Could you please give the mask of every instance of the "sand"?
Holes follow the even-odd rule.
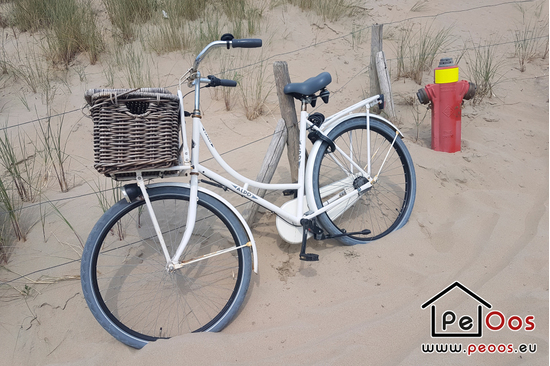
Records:
[[[521,72],[514,54],[513,31],[522,18],[516,5],[490,1],[431,1],[419,12],[410,12],[415,1],[366,1],[369,11],[352,19],[328,22],[313,14],[282,6],[266,10],[266,25],[258,36],[264,39],[264,50],[236,54],[249,60],[266,59],[266,84],[272,83],[271,64],[275,60],[288,61],[292,81],[301,81],[326,70],[333,75],[331,102],[317,109],[328,115],[361,99],[370,84],[365,70],[370,58],[370,33],[365,31],[359,44],[351,42],[352,21],[361,26],[384,22],[384,47],[392,73],[396,73],[395,38],[405,19],[439,28],[452,24],[453,44],[437,57],[457,57],[465,42],[504,43],[497,49],[504,65],[494,96],[475,106],[466,101],[462,113],[462,150],[451,154],[430,150],[430,116],[419,126],[417,135],[412,108],[405,103],[424,85],[433,82],[433,73],[425,72],[422,86],[408,79],[392,80],[399,125],[415,165],[417,180],[416,204],[407,226],[369,245],[345,247],[334,241],[310,242],[311,251],[320,254],[320,262],[303,262],[298,259],[299,247],[287,244],[276,235],[275,216],[260,210],[252,227],[258,247],[259,273],[253,276],[245,303],[234,321],[220,333],[191,334],[149,344],[141,350],[133,350],[111,337],[95,320],[86,305],[78,279],[81,247],[76,235],[50,208],[44,227],[40,222],[38,206],[25,210],[24,219],[28,229],[28,241],[15,243],[8,263],[0,267],[0,335],[0,365],[144,365],[165,363],[219,365],[321,364],[344,365],[547,365],[548,357],[548,59],[536,58]],[[280,115],[274,90],[267,99],[266,114],[252,121],[246,120],[238,97],[230,112],[214,94],[204,93],[204,125],[220,153],[248,145],[225,156],[230,164],[250,179],[256,176],[268,143]],[[535,330],[485,329],[482,338],[430,338],[430,307],[420,307],[457,280],[505,316],[534,317]],[[45,195],[56,204],[83,241],[102,212],[89,184],[100,176],[93,170],[92,123],[78,112],[67,113],[64,123],[74,127],[69,142],[71,191],[61,194],[53,178],[46,182]],[[46,116],[42,95],[29,93],[12,80],[3,87],[0,97],[4,106],[0,113],[11,125]],[[62,112],[81,108],[85,89],[105,87],[104,64],[89,65],[85,56],[75,61],[88,75],[83,82],[73,70],[69,80],[71,92],[59,91],[53,110]],[[453,354],[423,353],[422,344],[489,344],[536,345],[536,352]],[[164,86],[174,86],[192,58],[176,52],[155,59]],[[446,309],[475,313],[476,303],[464,292],[456,288],[444,297]],[[273,182],[289,180],[288,163],[283,159]],[[467,79],[467,57],[460,60],[461,79]],[[268,196],[280,205],[287,199],[277,192]],[[244,201],[232,194],[223,195],[239,206]],[[23,92],[33,112],[24,108],[19,97]],[[204,66],[217,73],[215,62]],[[543,15],[548,13],[548,1],[543,3]],[[530,2],[522,5],[530,10],[534,5]],[[13,36],[3,36],[12,43]]]

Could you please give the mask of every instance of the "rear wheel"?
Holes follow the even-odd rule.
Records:
[[[364,243],[381,238],[404,225],[410,216],[414,205],[416,190],[416,180],[413,162],[404,143],[394,130],[374,117],[370,117],[371,176],[377,178],[371,187],[361,192],[357,198],[345,200],[335,208],[318,216],[319,224],[331,235],[358,232],[368,229],[372,232],[368,235],[356,234],[338,238],[343,244],[350,245]],[[343,152],[330,152],[328,143],[323,142],[315,157],[312,180],[313,197],[318,208],[324,207],[331,198],[335,199],[345,191],[349,192],[364,185],[369,180],[349,163],[344,155],[349,155],[365,172],[367,165],[367,139],[366,118],[356,117],[340,124],[330,131],[328,136]]]
[[[236,314],[245,297],[249,284],[252,266],[250,248],[246,247],[186,265],[176,270],[168,271],[166,261],[144,201],[127,202],[123,200],[117,203],[102,216],[89,235],[82,257],[81,278],[84,295],[91,311],[100,324],[118,340],[132,347],[141,348],[148,342],[161,338],[167,338],[191,332],[219,331],[225,327]],[[248,238],[242,224],[232,211],[216,199],[199,191],[196,223],[190,240],[182,257],[183,260],[194,259],[206,254],[247,244]],[[170,255],[174,254],[185,230],[190,192],[188,188],[170,186],[148,189],[151,202]]]

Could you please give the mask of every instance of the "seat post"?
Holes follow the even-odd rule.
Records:
[[[307,111],[307,104],[306,100],[301,99],[303,100],[301,100],[302,105],[301,107],[301,111]]]

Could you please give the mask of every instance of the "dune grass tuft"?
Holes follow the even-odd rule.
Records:
[[[55,176],[59,185],[61,192],[67,192],[70,190],[67,174],[70,155],[66,153],[67,144],[71,134],[70,130],[65,136],[64,121],[64,115],[62,114],[57,123],[53,122],[51,116],[39,121],[37,135],[41,148],[40,150],[42,155],[45,167],[51,167],[54,171]]]
[[[155,0],[102,0],[111,23],[116,31],[115,36],[117,38],[123,43],[131,42],[136,39],[136,25],[144,24],[152,18],[158,7],[158,2]]]
[[[494,87],[500,82],[504,76],[502,72],[504,64],[504,59],[498,53],[495,45],[497,42],[486,41],[484,44],[474,45],[472,52],[467,53],[466,57],[467,61],[467,67],[466,72],[470,81],[475,83],[477,87],[476,93],[472,101],[475,106],[485,99],[494,96]]]
[[[521,72],[525,72],[527,64],[539,56],[544,60],[548,54],[548,38],[549,40],[548,29],[549,24],[548,15],[542,18],[542,3],[533,12],[526,9],[519,5],[517,7],[522,14],[522,21],[513,32],[515,51],[515,55],[519,62]]]
[[[430,70],[437,54],[446,46],[451,42],[451,27],[440,29],[434,29],[432,24],[428,25],[423,25],[416,29],[413,24],[407,24],[401,31],[397,41],[397,78],[406,77],[413,79],[417,84],[421,84],[424,71]]]
[[[87,52],[91,64],[95,64],[104,48],[104,42],[93,10],[92,1],[78,2],[74,0],[57,0],[53,1],[33,0],[15,0],[13,5],[11,18],[13,25],[21,30],[35,32],[43,29],[46,34],[45,40],[48,56],[53,62],[67,66],[79,52]]]
[[[312,11],[323,18],[326,21],[336,21],[344,17],[352,16],[364,9],[361,5],[364,3],[356,0],[286,0],[287,3],[297,6],[303,10]]]
[[[257,65],[247,71],[240,80],[239,86],[241,93],[243,105],[246,117],[249,120],[253,120],[265,113],[265,103],[274,85],[268,86],[266,71],[267,67],[267,63],[263,62],[259,62]]]
[[[7,215],[11,224],[13,231],[14,236],[20,241],[26,241],[26,234],[22,227],[21,222],[21,202],[13,191],[9,185],[4,179],[0,178],[0,204],[4,210],[0,214]]]
[[[33,202],[40,193],[38,181],[40,180],[40,174],[37,173],[38,168],[36,162],[36,151],[28,152],[25,134],[21,131],[17,130],[17,140],[19,141],[14,142],[14,136],[8,132],[6,124],[0,134],[0,165],[2,165],[11,179],[15,187],[20,199],[24,202]]]

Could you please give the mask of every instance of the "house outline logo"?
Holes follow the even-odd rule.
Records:
[[[482,337],[483,319],[483,312],[482,307],[484,306],[489,309],[491,309],[492,305],[456,280],[455,282],[450,285],[441,291],[426,302],[420,308],[424,309],[430,306],[430,319],[431,336],[432,338],[443,337],[475,337],[480,338]],[[436,307],[435,302],[457,287],[469,296],[479,303],[477,307],[477,318],[478,327],[476,333],[467,333],[466,331],[462,333],[444,333],[442,332],[438,333],[436,329]],[[470,323],[467,318],[465,324]],[[466,317],[472,321],[471,317]],[[453,311],[451,315],[455,316]],[[447,314],[448,312],[443,313]]]

